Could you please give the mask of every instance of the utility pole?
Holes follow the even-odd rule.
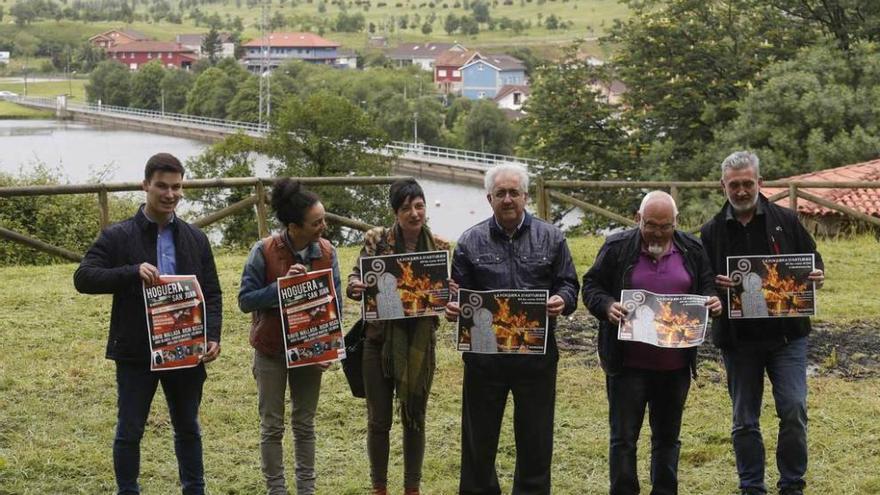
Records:
[[[271,108],[271,93],[270,82],[271,64],[270,56],[271,42],[267,30],[268,26],[270,5],[271,0],[262,0],[261,5],[260,30],[261,34],[259,76],[259,123],[261,126],[265,123],[267,128],[270,120]]]
[[[418,125],[417,127],[418,112],[414,112],[413,114],[414,136],[414,140],[413,142],[416,147],[418,146]]]

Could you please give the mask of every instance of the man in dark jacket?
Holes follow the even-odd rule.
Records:
[[[463,353],[464,364],[461,473],[459,492],[463,494],[501,494],[495,463],[500,429],[508,394],[512,392],[514,399],[514,430],[517,448],[513,490],[514,495],[549,494],[551,489],[551,466],[558,352],[554,334],[556,316],[571,314],[576,308],[579,285],[569,249],[563,234],[559,229],[526,213],[528,175],[522,167],[515,165],[499,165],[488,171],[485,177],[487,198],[494,212],[493,216],[467,230],[459,239],[453,255],[452,277],[461,288],[477,290],[524,289],[548,289],[547,313],[550,317],[546,355],[507,355]],[[461,312],[457,302],[447,304],[447,319],[454,322]]]
[[[692,236],[676,229],[677,208],[672,197],[663,191],[652,191],[644,197],[637,215],[639,227],[610,236],[600,250],[595,262],[583,279],[583,299],[590,312],[600,320],[599,351],[601,364],[606,373],[606,386],[609,405],[610,441],[610,495],[634,495],[640,492],[636,466],[636,449],[645,411],[648,406],[652,440],[651,470],[652,495],[673,495],[678,493],[677,469],[680,449],[679,435],[683,411],[690,385],[691,374],[695,373],[696,349],[663,348],[640,342],[618,340],[618,325],[627,312],[619,301],[622,289],[642,289],[658,294],[695,294],[709,296],[705,304],[712,316],[720,316],[722,305],[716,294],[709,262],[698,240]]]
[[[742,493],[751,495],[768,493],[764,478],[765,452],[759,425],[765,372],[770,379],[780,425],[776,458],[780,476],[778,487],[782,495],[802,495],[807,464],[807,389],[806,376],[807,336],[810,331],[810,319],[805,317],[792,318],[731,320],[725,315],[713,323],[713,342],[722,349],[733,408],[732,438]],[[814,241],[798,220],[796,213],[769,202],[759,191],[762,184],[757,155],[741,150],[728,156],[721,165],[722,178],[721,183],[727,199],[720,212],[701,228],[702,241],[711,263],[719,289],[729,289],[735,286],[727,274],[727,257],[749,255],[815,254],[815,268],[808,277],[820,288],[824,280],[823,263]]]
[[[222,315],[221,291],[210,246],[204,233],[175,216],[175,209],[182,196],[184,169],[177,158],[167,153],[160,153],[150,158],[146,164],[143,188],[146,193],[146,202],[133,217],[105,229],[88,251],[74,275],[74,285],[79,292],[90,294],[113,294],[110,328],[106,357],[115,361],[118,398],[117,426],[113,446],[114,468],[119,494],[139,494],[140,443],[154,394],[160,382],[163,389],[174,429],[174,442],[183,494],[203,494],[205,490],[201,436],[198,421],[198,413],[206,371],[203,363],[193,368],[152,372],[150,368],[151,353],[145,316],[145,302],[141,284],[153,284],[162,275],[197,275],[206,303],[206,330],[208,346],[201,363],[211,362],[219,356]]]

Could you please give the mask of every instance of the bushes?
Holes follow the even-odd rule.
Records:
[[[84,253],[99,233],[99,211],[96,195],[92,194],[4,198],[0,203],[0,226],[77,253]],[[65,261],[56,257],[10,241],[0,240],[0,265],[47,264]],[[17,176],[0,173],[0,187],[63,184],[57,175],[42,167],[38,167],[27,173]],[[134,199],[122,197],[111,197],[110,209],[111,221],[118,221],[131,215],[138,206]]]

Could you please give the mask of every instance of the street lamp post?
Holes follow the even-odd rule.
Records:
[[[414,134],[414,146],[418,146],[418,125],[417,127],[418,112],[414,112],[413,114]]]

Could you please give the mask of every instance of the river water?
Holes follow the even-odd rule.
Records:
[[[15,174],[43,165],[73,184],[99,179],[105,182],[142,181],[144,164],[151,155],[158,152],[169,152],[184,161],[200,154],[209,145],[203,142],[169,136],[122,130],[98,128],[75,122],[47,120],[0,120],[0,172]],[[447,239],[454,240],[470,226],[492,214],[481,188],[473,186],[426,179],[418,179],[424,190],[428,204],[429,224],[435,233]],[[264,164],[258,167],[258,175],[266,176],[267,172]]]

